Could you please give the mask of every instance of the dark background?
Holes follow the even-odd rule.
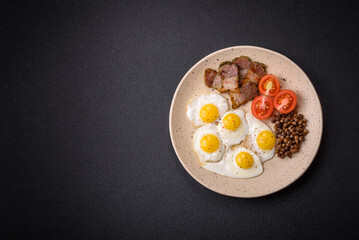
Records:
[[[359,239],[359,222],[358,82],[359,1],[294,1],[290,2],[248,1],[204,1],[200,3],[189,1],[164,2],[106,1],[51,1],[44,3],[25,1],[16,3],[8,2],[1,5],[1,110],[0,119],[1,239],[131,239],[135,238],[168,239],[200,238],[205,239],[231,238],[236,239]],[[321,147],[311,167],[297,182],[276,194],[254,199],[238,199],[220,195],[205,188],[191,178],[177,159],[170,141],[168,121],[171,101],[175,90],[182,77],[197,61],[216,50],[237,45],[253,45],[271,49],[287,56],[299,65],[310,78],[318,93],[323,107],[324,129]]]

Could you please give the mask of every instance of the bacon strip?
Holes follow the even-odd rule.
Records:
[[[253,100],[258,95],[257,86],[252,83],[249,82],[242,85],[238,93],[232,92],[230,92],[230,99],[232,104],[232,108],[234,109],[239,107],[240,105],[244,104],[249,101]]]
[[[219,90],[221,90],[222,86],[222,83],[221,78],[216,70],[215,70],[208,68],[205,71],[204,77],[205,85],[208,87],[213,88]]]
[[[247,73],[250,68],[252,63],[249,57],[245,56],[241,56],[232,60],[232,62],[236,64],[238,66],[239,70],[239,84],[242,85],[243,80],[245,77]]]
[[[254,83],[252,84],[258,85],[259,82],[261,78],[265,75],[266,75],[266,67],[264,64],[256,62],[253,62],[251,65],[250,69],[248,70],[246,75],[242,82],[242,84],[249,82]]]
[[[236,64],[240,70],[242,70],[249,69],[251,65],[251,61],[249,57],[245,56],[241,56],[236,58],[231,61]]]
[[[223,92],[229,92],[227,91],[234,92],[239,92],[239,70],[237,65],[229,61],[226,61],[221,63],[218,70],[220,75],[222,79],[222,88],[218,91]]]
[[[213,82],[215,77],[216,77],[217,73],[218,72],[212,69],[208,68],[205,71],[204,75],[205,85],[208,87],[212,87]]]

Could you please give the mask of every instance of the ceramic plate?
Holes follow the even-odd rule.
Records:
[[[194,65],[185,75],[179,84],[173,98],[170,111],[169,124],[171,139],[174,149],[181,163],[188,173],[201,184],[209,189],[218,193],[230,196],[247,198],[267,195],[283,189],[299,178],[308,168],[312,162],[319,148],[321,140],[323,127],[322,112],[320,101],[312,84],[307,76],[296,64],[286,57],[274,51],[258,47],[250,46],[237,46],[217,51],[207,56]],[[308,121],[307,126],[309,132],[298,153],[294,154],[292,158],[287,158],[281,159],[276,156],[263,164],[264,170],[260,176],[248,179],[236,179],[223,176],[216,174],[205,169],[200,166],[198,157],[194,151],[192,141],[193,135],[197,128],[187,119],[186,112],[186,107],[193,98],[202,94],[214,92],[219,93],[205,86],[203,76],[206,68],[218,69],[220,62],[231,60],[242,55],[248,56],[254,61],[262,62],[267,65],[267,73],[276,75],[280,81],[281,89],[291,89],[296,93],[298,98],[297,111],[303,114]],[[246,104],[239,107],[246,112],[250,112],[251,101]],[[273,129],[273,125],[268,118],[265,122]]]

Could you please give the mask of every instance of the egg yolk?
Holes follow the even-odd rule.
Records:
[[[219,147],[220,143],[218,139],[215,135],[207,135],[203,137],[200,142],[200,146],[202,150],[208,153],[212,153],[216,151]]]
[[[236,157],[236,162],[239,167],[244,169],[248,169],[252,167],[254,162],[252,155],[247,152],[240,152]]]
[[[228,113],[223,119],[223,124],[226,129],[231,130],[235,130],[240,126],[241,122],[241,120],[238,115],[237,115],[233,113]]]
[[[213,122],[218,118],[219,114],[218,110],[216,106],[212,104],[207,104],[202,107],[200,111],[200,117],[204,123],[209,123]]]
[[[275,139],[274,134],[270,131],[266,130],[261,132],[260,133],[257,137],[257,144],[261,149],[265,150],[269,150],[273,148],[274,148],[275,144]]]

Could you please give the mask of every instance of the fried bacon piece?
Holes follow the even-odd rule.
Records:
[[[236,64],[239,68],[241,70],[249,69],[251,65],[251,61],[249,57],[245,56],[241,56],[236,58],[232,61],[232,62]]]
[[[239,70],[237,65],[232,62],[228,61],[226,61],[221,63],[218,70],[220,75],[222,79],[222,86],[221,90],[218,91],[222,92],[229,92],[227,91],[234,92],[239,92]]]
[[[245,56],[241,56],[232,60],[232,62],[236,64],[238,66],[239,70],[239,80],[241,86],[242,81],[245,77],[249,68],[251,67],[251,63],[252,63],[249,57]]]
[[[204,77],[205,83],[206,86],[212,88],[219,90],[221,90],[222,86],[222,80],[220,76],[217,71],[209,68],[208,67],[205,71]]]
[[[258,93],[256,85],[250,82],[243,84],[240,88],[238,93],[234,92],[230,92],[230,99],[232,104],[232,108],[234,109],[239,107],[240,105],[244,104],[248,101],[250,101],[254,99],[254,98],[258,96]]]
[[[251,66],[242,82],[242,84],[249,82],[254,83],[252,84],[258,85],[259,82],[262,77],[266,75],[266,67],[264,64],[256,62],[252,62]]]
[[[247,102],[245,96],[241,93],[229,92],[231,93],[229,93],[232,106],[232,109],[236,109],[237,108],[241,105],[246,103]]]
[[[205,85],[208,87],[212,87],[213,85],[214,79],[217,75],[218,74],[217,71],[216,71],[212,69],[208,68],[205,70],[204,77]]]

